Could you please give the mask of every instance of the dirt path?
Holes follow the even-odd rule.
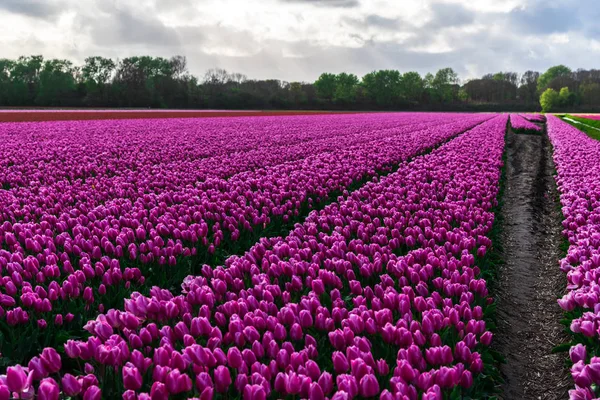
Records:
[[[551,354],[552,348],[566,341],[560,321],[562,314],[556,300],[567,285],[559,266],[561,237],[561,215],[556,202],[557,190],[552,175],[554,170],[551,146],[546,135],[518,135],[510,131],[507,139],[506,183],[501,213],[503,217],[501,242],[506,264],[501,267],[496,295],[498,299],[498,333],[496,337],[496,347],[506,358],[507,363],[500,368],[506,381],[502,398],[507,400],[522,399],[566,399],[568,390],[571,385],[564,363],[564,354]]]

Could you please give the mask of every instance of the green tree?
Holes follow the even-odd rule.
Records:
[[[566,77],[572,74],[571,69],[563,65],[558,65],[550,68],[543,74],[539,76],[538,83],[538,92],[542,93],[541,92],[548,88],[548,87],[553,80],[560,77]]]
[[[600,83],[586,83],[581,85],[580,88],[581,99],[583,104],[587,105],[596,106],[600,105]]]
[[[43,64],[43,56],[39,55],[19,57],[13,65],[10,74],[13,88],[12,105],[21,106],[34,104],[38,92],[40,75]]]
[[[379,70],[366,74],[362,79],[362,84],[366,91],[366,94],[371,101],[380,106],[385,107],[389,107],[398,103],[401,98],[401,92],[402,76],[398,70]]]
[[[75,77],[78,72],[70,60],[51,59],[44,62],[39,78],[39,87],[36,99],[36,103],[43,106],[71,106],[76,104],[76,82]]]
[[[357,76],[353,74],[341,73],[336,76],[335,80],[336,86],[335,84],[334,100],[335,102],[345,104],[350,104],[355,102],[359,80]]]
[[[407,72],[402,76],[401,85],[401,92],[404,98],[409,102],[416,103],[420,101],[422,97],[425,86],[425,84],[418,72]]]
[[[542,93],[540,97],[540,103],[543,112],[548,112],[552,111],[556,109],[560,102],[560,94],[553,89],[549,88]]]
[[[562,107],[569,107],[574,105],[576,101],[576,94],[571,92],[570,91],[568,87],[562,87],[559,93],[559,102]]]
[[[520,85],[518,89],[518,95],[521,100],[528,104],[536,102],[537,94],[538,81],[540,74],[540,72],[528,70],[521,76]]]
[[[438,71],[435,76],[428,74],[425,79],[430,81],[428,82],[431,98],[440,103],[449,103],[454,99],[458,92],[458,83],[459,81],[458,76],[452,68],[443,68]]]
[[[332,101],[334,97],[336,90],[337,83],[336,82],[336,75],[329,73],[322,73],[319,77],[314,84],[318,97],[325,100]]]
[[[86,58],[84,65],[81,70],[81,76],[86,92],[85,104],[90,105],[100,105],[109,103],[109,95],[111,86],[110,82],[116,67],[116,63],[111,59],[98,56]]]
[[[14,66],[15,62],[9,59],[0,59],[0,105],[9,106],[13,104],[13,85],[11,76],[11,72]]]

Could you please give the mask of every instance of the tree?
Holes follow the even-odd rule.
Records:
[[[86,58],[84,65],[81,70],[81,77],[87,94],[84,100],[85,104],[90,105],[104,105],[110,103],[109,95],[111,86],[111,81],[117,64],[111,59],[98,56]]]
[[[322,73],[319,77],[314,84],[318,97],[325,100],[332,101],[334,97],[336,90],[337,83],[335,74],[327,73]]]
[[[443,68],[438,71],[435,76],[427,75],[426,78],[430,80],[429,84],[430,88],[431,96],[436,102],[443,103],[451,102],[454,98],[458,91],[458,83],[459,81],[458,76],[452,68]]]
[[[540,72],[528,70],[521,76],[520,85],[518,91],[519,98],[527,104],[534,103],[537,98],[537,94],[538,80],[540,76]]]
[[[353,103],[356,98],[357,87],[359,83],[359,79],[355,74],[341,73],[336,76],[335,83],[336,83],[334,95],[334,101],[338,103],[347,104]]]
[[[76,85],[75,77],[76,73],[76,69],[69,60],[51,59],[44,62],[39,77],[39,89],[36,98],[36,103],[43,106],[71,106],[76,105],[75,91]]]
[[[600,105],[600,83],[585,83],[580,86],[581,99],[583,104],[591,106],[596,106]]]
[[[570,91],[568,87],[562,87],[559,93],[559,104],[563,107],[569,107],[573,105],[574,105],[576,98],[575,94],[571,92]]]
[[[373,103],[383,107],[390,107],[396,104],[400,101],[402,93],[401,92],[402,76],[399,71],[393,70],[379,70],[366,74],[362,79],[362,84],[366,91],[367,95]]]
[[[116,67],[115,62],[111,59],[98,56],[93,57],[89,57],[85,59],[85,63],[81,70],[83,82],[92,82],[97,85],[101,85],[109,83],[110,80]]]
[[[39,86],[39,78],[43,63],[43,56],[39,55],[35,55],[33,56],[20,56],[12,66],[10,73],[13,90],[12,105],[16,105],[20,106],[27,105],[34,105]]]
[[[404,98],[408,101],[414,103],[418,103],[421,99],[425,88],[425,84],[418,72],[407,72],[402,76],[401,85],[401,92]]]
[[[538,78],[538,90],[540,93],[546,89],[547,89],[551,82],[555,79],[559,77],[571,76],[571,69],[563,65],[558,65],[550,68]]]
[[[555,109],[559,105],[560,101],[560,94],[553,89],[549,88],[544,91],[540,97],[540,103],[543,112],[549,112]]]

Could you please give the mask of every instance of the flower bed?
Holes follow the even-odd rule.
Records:
[[[124,311],[110,310],[84,326],[91,336],[88,340],[67,342],[62,360],[51,348],[32,360],[26,370],[12,366],[0,391],[81,394],[86,398],[97,398],[100,386],[106,397],[163,399],[170,395],[210,398],[219,393],[249,399],[292,396],[315,399],[363,397],[400,398],[479,398],[489,394],[494,361],[488,347],[493,337],[486,323],[491,301],[482,272],[486,252],[493,246],[487,236],[495,219],[491,209],[496,205],[507,116],[496,117],[426,155],[400,165],[398,171],[380,180],[376,180],[319,211],[314,211],[285,238],[262,239],[244,255],[229,258],[223,267],[202,267],[198,275],[185,278],[180,295],[155,286],[147,297],[136,292],[126,301]],[[49,375],[59,371],[61,383]],[[28,371],[32,379],[24,380]]]
[[[61,123],[2,126],[0,136],[6,139],[2,151],[0,175],[3,184],[0,232],[0,267],[6,271],[1,282],[0,332],[5,336],[0,345],[4,363],[18,361],[35,352],[40,343],[57,344],[80,331],[86,320],[111,307],[119,307],[134,290],[147,291],[153,284],[174,290],[189,273],[199,273],[201,262],[214,263],[249,247],[261,235],[282,230],[316,206],[321,206],[348,188],[440,143],[481,122],[490,116],[390,115],[302,117],[204,122],[209,133],[193,131],[198,126],[187,121],[136,121],[119,124],[93,123],[94,130],[86,123]],[[229,141],[237,134],[240,139],[236,144]]]
[[[537,125],[529,121],[523,117],[517,114],[510,114],[510,123],[514,132],[518,133],[527,134],[537,134],[541,133],[542,129]]]
[[[572,398],[581,399],[597,398],[600,394],[598,388],[600,384],[600,333],[600,287],[599,283],[600,261],[600,178],[600,142],[592,139],[582,132],[553,116],[548,116],[548,133],[554,148],[554,158],[558,174],[556,180],[558,185],[564,218],[563,225],[563,233],[568,241],[569,247],[566,257],[560,261],[560,268],[567,274],[568,292],[558,303],[565,311],[573,339],[569,357],[574,364],[571,371],[576,387],[571,393]]]

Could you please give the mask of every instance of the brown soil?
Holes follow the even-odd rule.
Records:
[[[507,400],[520,399],[566,399],[571,384],[565,364],[565,354],[551,354],[553,347],[566,342],[564,329],[559,322],[562,317],[562,312],[556,301],[566,287],[566,280],[558,265],[558,261],[561,257],[561,215],[557,202],[557,190],[553,177],[554,169],[551,146],[547,135],[522,135],[509,131],[507,138],[506,183],[501,212],[503,216],[501,242],[505,264],[500,267],[497,293],[498,303],[498,333],[496,337],[496,347],[506,358],[506,363],[500,367],[505,380],[502,398]]]

